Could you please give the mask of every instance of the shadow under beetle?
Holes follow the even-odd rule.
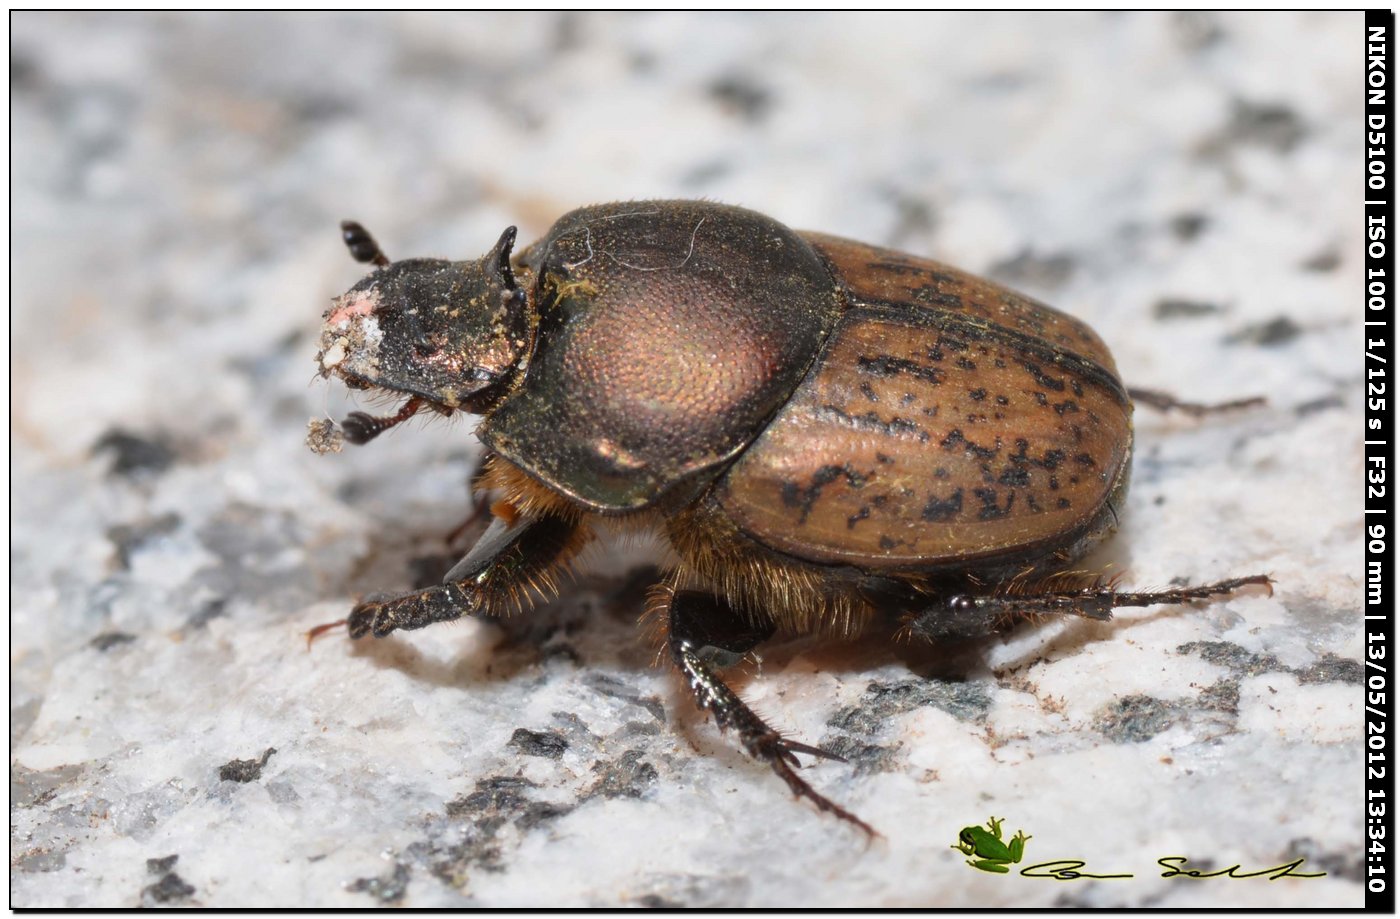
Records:
[[[408,397],[392,417],[353,412],[341,423],[345,440],[361,444],[421,412],[481,415],[477,435],[488,453],[476,485],[498,497],[489,529],[438,587],[365,599],[344,620],[353,639],[474,615],[503,615],[557,594],[556,578],[599,526],[645,527],[663,533],[680,561],[652,594],[670,654],[699,704],[801,797],[871,833],[859,818],[815,791],[795,771],[798,753],[839,758],[785,737],[755,714],[716,674],[778,631],[853,636],[876,628],[930,641],[965,639],[1056,613],[1108,620],[1114,608],[1202,600],[1271,581],[1261,575],[1135,594],[1066,567],[1115,529],[1129,475],[1133,403],[1102,340],[1084,323],[1018,293],[936,262],[818,233],[800,233],[752,211],[707,202],[657,201],[592,206],[573,211],[513,259],[514,226],[479,261],[389,260],[362,226],[341,225],[352,256],[376,267],[327,311],[317,359],[322,376]],[[1154,392],[1138,396],[1155,407],[1202,411]],[[329,450],[329,425],[316,422],[309,443]]]

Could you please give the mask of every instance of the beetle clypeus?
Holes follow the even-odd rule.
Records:
[[[832,755],[785,737],[755,714],[715,673],[778,631],[849,637],[875,628],[931,641],[973,637],[1052,613],[1107,620],[1115,608],[1202,600],[1271,581],[1262,574],[1155,592],[1122,592],[1112,582],[1064,570],[1114,529],[1129,475],[1133,403],[1102,340],[1082,322],[1001,286],[935,262],[822,234],[796,232],[755,212],[706,202],[658,201],[592,206],[567,214],[540,240],[512,259],[513,226],[480,261],[390,260],[358,223],[341,225],[353,257],[377,267],[327,311],[317,360],[322,374],[408,397],[392,417],[353,413],[341,424],[345,439],[360,444],[423,411],[480,415],[477,435],[488,453],[476,484],[499,496],[488,531],[438,587],[364,600],[345,619],[352,639],[530,606],[554,590],[555,576],[602,525],[645,526],[664,534],[680,560],[654,592],[670,655],[699,704],[802,797],[871,833],[866,823],[812,789],[794,770],[798,754]],[[1140,398],[1156,407],[1201,410],[1146,391]],[[327,425],[315,422],[310,443],[329,450]]]

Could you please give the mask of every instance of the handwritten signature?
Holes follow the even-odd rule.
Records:
[[[1222,877],[1240,879],[1267,877],[1270,881],[1285,877],[1314,878],[1326,876],[1326,872],[1306,873],[1296,870],[1306,861],[1304,857],[1274,866],[1253,871],[1244,871],[1239,863],[1223,869],[1209,871],[1189,866],[1189,858],[1184,856],[1167,856],[1157,859],[1157,863],[1165,869],[1160,876],[1164,878],[1183,877],[1197,879],[1217,878]],[[1022,876],[1045,878],[1061,881],[1070,881],[1084,879],[1119,879],[1135,877],[1132,873],[1099,874],[1081,870],[1088,864],[1080,859],[1061,859],[1031,865],[1019,871]]]

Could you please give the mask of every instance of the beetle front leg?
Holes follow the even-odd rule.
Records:
[[[869,836],[878,835],[874,829],[853,814],[816,792],[793,769],[800,766],[796,752],[843,761],[838,755],[784,737],[749,708],[715,673],[713,667],[732,664],[774,632],[773,626],[756,627],[718,596],[694,591],[678,591],[671,596],[669,604],[668,645],[673,661],[687,680],[698,707],[711,713],[722,733],[733,727],[748,755],[769,765],[797,796],[806,798],[819,808],[859,827]]]
[[[1115,582],[1092,578],[1077,585],[1067,584],[1067,576],[1059,575],[1028,583],[1012,581],[981,595],[969,593],[955,594],[907,618],[903,626],[904,633],[933,641],[961,640],[989,635],[1024,621],[1037,621],[1049,615],[1065,614],[1098,620],[1110,620],[1115,608],[1178,604],[1224,596],[1246,586],[1263,586],[1272,593],[1272,579],[1265,575],[1241,577],[1210,584],[1147,592],[1125,592],[1118,589]]]
[[[588,533],[573,522],[558,516],[546,515],[532,518],[496,519],[469,553],[448,574],[441,585],[394,596],[369,598],[355,606],[346,621],[350,638],[357,639],[369,634],[379,638],[398,630],[411,630],[473,614],[500,615],[531,606],[540,600],[557,594],[556,573],[588,539]]]

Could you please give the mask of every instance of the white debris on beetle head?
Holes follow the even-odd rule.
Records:
[[[341,336],[335,340],[331,347],[320,355],[320,363],[324,369],[329,370],[341,363],[347,355],[348,338]]]
[[[368,376],[377,370],[379,350],[385,336],[375,313],[380,306],[381,294],[375,290],[345,294],[334,301],[332,309],[327,312],[321,338],[321,351],[317,359],[323,372],[346,371]]]
[[[342,451],[344,442],[344,436],[340,428],[335,422],[325,418],[313,418],[308,423],[306,442],[307,447],[313,452],[319,455],[324,455],[328,453],[338,453]]]

